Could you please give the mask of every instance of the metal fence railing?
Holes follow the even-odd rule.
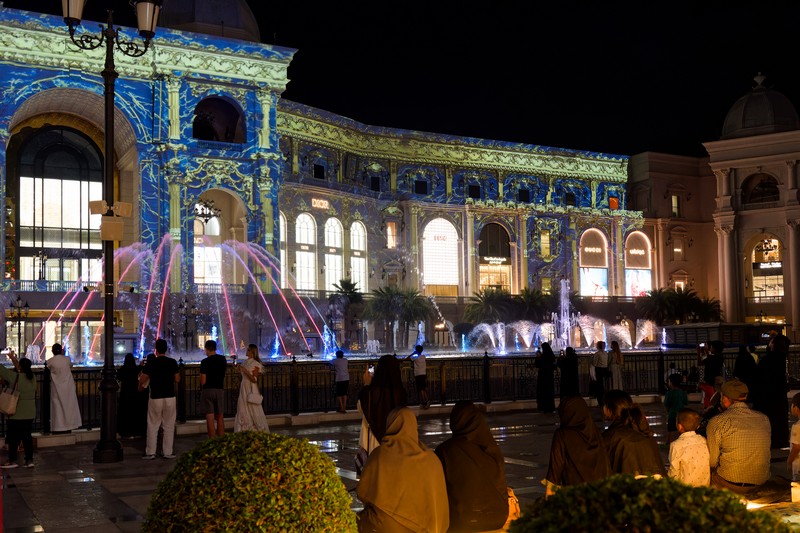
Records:
[[[532,356],[518,355],[501,357],[477,355],[446,358],[428,358],[427,367],[429,394],[432,403],[446,404],[461,400],[482,402],[536,399],[538,373]],[[293,361],[289,362],[267,362],[259,383],[264,399],[264,408],[267,413],[331,412],[337,409],[334,387],[334,372],[331,364],[320,361]],[[694,351],[626,352],[623,373],[623,388],[632,395],[664,393],[664,377],[670,363],[675,363],[677,369],[687,373],[698,363]],[[101,420],[101,367],[74,367],[73,371],[84,428],[98,428]],[[200,369],[197,363],[186,364],[180,363],[182,378],[177,388],[178,421],[203,419],[200,407]],[[33,368],[37,382],[36,415],[33,426],[34,432],[50,432],[50,377],[47,368]],[[355,409],[359,391],[364,385],[363,376],[369,363],[376,360],[355,359],[349,361],[350,381],[347,408]],[[225,417],[235,416],[239,391],[240,377],[237,366],[229,365],[225,380]],[[414,405],[419,402],[411,361],[401,361],[401,377],[407,391],[409,404]],[[579,356],[579,384],[581,393],[588,397],[590,356]],[[789,378],[800,378],[800,347],[794,347],[786,363]],[[732,373],[735,353],[726,354],[725,364],[728,375]],[[559,395],[560,373],[555,370],[555,394]],[[1,418],[0,435],[5,435],[5,417]]]

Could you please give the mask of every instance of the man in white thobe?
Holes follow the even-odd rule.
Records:
[[[63,432],[78,428],[83,424],[79,408],[75,383],[72,372],[72,363],[63,353],[63,347],[56,342],[52,347],[53,356],[47,362],[51,377],[50,393],[51,415],[51,432]]]

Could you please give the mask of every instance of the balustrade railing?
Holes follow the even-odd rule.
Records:
[[[465,356],[449,358],[428,358],[427,367],[429,394],[432,403],[444,404],[462,400],[481,402],[527,400],[536,398],[538,374],[533,357],[525,356]],[[334,387],[334,372],[331,364],[319,361],[267,362],[259,383],[264,399],[264,410],[269,414],[298,414],[304,412],[331,412],[337,409]],[[677,369],[688,372],[697,364],[696,353],[688,351],[674,352],[626,353],[623,374],[623,388],[632,395],[663,394],[665,373],[671,363],[675,363]],[[101,415],[101,367],[77,367],[73,371],[84,428],[99,428]],[[179,422],[204,418],[200,408],[200,371],[198,363],[180,364],[181,380],[176,389]],[[50,428],[49,390],[50,376],[46,368],[34,368],[37,383],[36,416],[33,426],[33,432],[49,433]],[[371,360],[349,360],[350,382],[347,408],[355,409],[359,392],[364,384],[363,377]],[[238,366],[229,365],[225,380],[225,417],[232,417],[236,413],[240,379]],[[403,361],[401,365],[401,377],[408,393],[409,405],[419,403],[411,362]],[[579,356],[579,383],[581,394],[588,397],[590,356]],[[792,351],[786,365],[790,378],[800,378],[800,352]],[[725,366],[728,374],[732,374],[735,352],[726,355]],[[559,395],[560,373],[555,371],[555,394]],[[0,431],[5,435],[5,416]],[[687,383],[687,388],[692,389],[696,383]]]

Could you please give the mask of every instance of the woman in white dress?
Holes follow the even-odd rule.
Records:
[[[246,353],[247,359],[238,367],[241,374],[241,382],[234,427],[235,432],[251,430],[260,431],[269,431],[268,423],[263,408],[263,400],[258,382],[259,376],[263,368],[256,344],[249,344]]]
[[[612,389],[619,390],[623,390],[623,380],[622,373],[624,365],[624,358],[618,342],[615,340],[611,342],[611,350],[609,354],[608,366],[611,373],[611,381]]]

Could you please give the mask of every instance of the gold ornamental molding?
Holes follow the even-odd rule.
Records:
[[[604,158],[600,155],[593,159],[584,154],[552,153],[545,148],[522,144],[501,148],[470,146],[460,142],[455,138],[451,140],[426,140],[407,136],[365,133],[354,129],[328,123],[317,118],[307,117],[279,109],[277,115],[277,130],[280,135],[339,150],[365,157],[420,164],[447,165],[458,168],[499,170],[534,173],[544,176],[586,178],[623,183],[627,182],[627,159]]]
[[[213,44],[200,45],[186,38],[190,34],[160,28],[152,43],[147,62],[120,54],[115,55],[116,69],[122,77],[149,79],[181,72],[186,76],[203,76],[213,79],[236,81],[250,85],[266,86],[280,93],[286,88],[288,66],[295,51],[287,49],[276,51],[269,45],[248,42],[249,52],[231,47],[220,47]],[[105,59],[105,46],[93,50],[81,50],[71,43],[68,31],[59,17],[32,13],[26,18],[18,18],[20,12],[0,7],[0,61],[34,67],[69,70],[74,69],[99,75],[103,68]],[[139,38],[129,29],[124,27],[119,29],[123,39],[135,40]],[[83,25],[90,31],[96,31],[98,23],[84,20]],[[216,44],[224,44],[225,40],[219,40]]]

